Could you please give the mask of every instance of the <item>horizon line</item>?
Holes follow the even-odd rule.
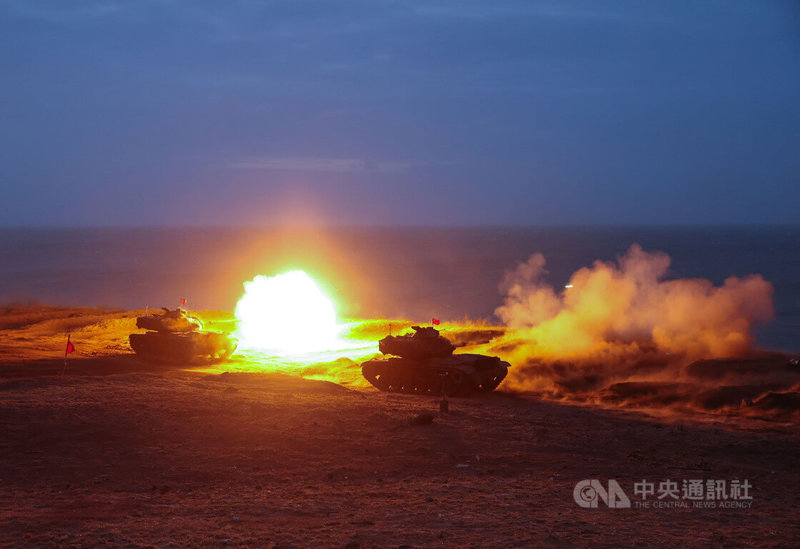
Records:
[[[731,223],[722,223],[562,223],[556,224],[509,224],[497,223],[475,224],[348,224],[326,223],[290,224],[121,224],[117,225],[101,224],[72,225],[68,224],[18,224],[10,225],[0,224],[0,230],[39,229],[204,229],[262,229],[285,230],[320,229],[493,229],[507,229],[522,228],[545,229],[586,228],[623,228],[627,229],[640,228],[648,229],[669,228],[800,228],[800,222],[765,223],[761,222],[747,222]]]

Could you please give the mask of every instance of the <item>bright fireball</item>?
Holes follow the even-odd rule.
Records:
[[[252,280],[244,283],[245,293],[236,305],[235,315],[239,322],[237,333],[241,347],[279,354],[298,354],[336,349],[339,345],[341,328],[337,324],[336,314],[332,301],[306,273],[298,270],[270,277],[259,275]]]

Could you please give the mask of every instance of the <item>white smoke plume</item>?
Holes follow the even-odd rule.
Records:
[[[627,378],[636,373],[637,364],[649,361],[686,363],[696,359],[742,355],[753,346],[753,327],[773,317],[772,285],[757,274],[742,278],[730,277],[719,287],[704,279],[666,279],[671,259],[662,252],[648,253],[636,244],[615,262],[599,261],[574,273],[569,280],[570,287],[556,290],[545,282],[545,258],[538,253],[506,275],[501,287],[506,301],[495,312],[509,328],[505,352],[515,363],[524,365],[511,375],[510,386],[524,387],[531,385],[532,379],[546,374],[540,369],[529,367],[535,363],[552,365],[558,361],[560,372],[567,361],[573,376],[582,365],[603,378]]]

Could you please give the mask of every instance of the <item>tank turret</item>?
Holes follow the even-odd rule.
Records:
[[[185,333],[201,331],[203,327],[201,321],[195,317],[190,316],[187,312],[180,308],[172,310],[164,307],[161,314],[154,314],[138,317],[136,322],[137,328],[159,332]]]
[[[397,336],[389,335],[379,341],[379,350],[384,354],[389,354],[410,359],[420,359],[452,356],[455,346],[449,340],[440,335],[439,331],[432,327],[412,326],[414,333]]]

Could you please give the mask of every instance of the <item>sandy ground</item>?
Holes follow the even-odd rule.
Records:
[[[29,324],[6,316],[0,343],[0,546],[93,546],[408,547],[451,547],[580,546],[796,547],[799,539],[800,429],[797,424],[727,416],[698,416],[670,413],[663,416],[546,401],[529,394],[495,393],[479,398],[450,400],[450,413],[439,414],[436,398],[386,394],[354,384],[348,386],[274,373],[192,371],[141,363],[112,337],[102,338],[106,353],[77,338],[85,354],[71,361],[65,374],[46,337],[34,337]],[[573,487],[582,479],[617,479],[634,502],[633,482],[700,479],[749,480],[751,508],[677,508],[583,509],[573,501]],[[107,312],[101,322],[128,322]],[[425,413],[432,414],[430,423],[418,419]],[[54,312],[52,322],[63,322],[63,316]]]

